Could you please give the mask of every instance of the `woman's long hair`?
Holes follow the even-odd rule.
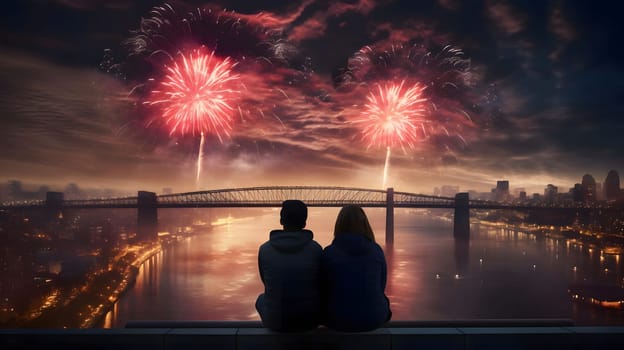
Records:
[[[375,242],[374,234],[366,215],[361,207],[353,205],[347,205],[341,209],[337,217],[334,230],[334,238],[343,233],[347,232],[360,234],[373,242]]]

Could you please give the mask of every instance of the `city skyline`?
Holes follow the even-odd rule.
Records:
[[[565,196],[566,200],[579,201],[587,201],[587,191],[591,192],[591,201],[619,200],[624,199],[624,188],[620,187],[619,173],[611,169],[604,181],[596,180],[592,174],[585,174],[582,179],[569,186],[565,185],[555,185],[551,183],[544,185],[542,189],[537,191],[530,191],[523,187],[516,186],[508,180],[497,180],[488,188],[463,188],[457,185],[444,184],[416,194],[431,195],[445,197],[452,197],[461,192],[469,193],[472,199],[482,199],[498,201],[504,201],[512,199],[529,200],[537,195],[540,200],[557,201],[564,198],[556,196]],[[0,201],[17,200],[38,200],[45,199],[47,192],[62,192],[67,199],[106,198],[134,197],[138,191],[144,191],[143,187],[131,190],[122,190],[114,188],[105,188],[83,187],[75,182],[71,182],[64,185],[51,186],[47,184],[25,183],[15,178],[5,183],[0,184]],[[164,195],[197,191],[179,191],[171,187],[163,187],[159,189],[150,189],[158,195]],[[227,188],[213,188],[208,190],[222,190]],[[242,186],[237,189],[258,186]]]
[[[616,44],[620,31],[617,27],[620,4],[552,2],[524,5],[503,1],[488,1],[478,5],[446,0],[422,2],[360,0],[334,3],[319,1],[272,1],[261,6],[240,1],[174,2],[175,7],[209,5],[234,11],[249,22],[281,30],[286,49],[295,51],[284,66],[275,63],[266,71],[242,71],[250,90],[271,85],[271,93],[250,95],[251,102],[269,106],[269,110],[250,114],[248,120],[234,125],[232,135],[222,143],[215,137],[207,136],[203,163],[204,175],[198,189],[283,185],[321,185],[380,188],[385,149],[363,143],[348,120],[353,108],[346,104],[364,103],[337,88],[336,77],[358,51],[368,47],[379,50],[419,39],[434,47],[449,45],[460,48],[471,64],[469,99],[480,108],[465,107],[475,125],[457,127],[453,118],[439,124],[453,137],[433,136],[404,149],[395,148],[390,161],[389,186],[404,192],[430,193],[435,186],[456,185],[462,190],[489,191],[500,179],[509,180],[510,189],[525,188],[527,193],[542,193],[548,183],[567,191],[589,173],[602,185],[610,170],[624,171],[621,92],[624,75],[620,62],[624,50]],[[0,161],[0,182],[14,180],[60,188],[75,182],[82,187],[160,191],[167,186],[178,192],[196,191],[195,166],[198,149],[198,135],[170,137],[160,129],[138,123],[129,93],[131,85],[100,68],[106,48],[120,53],[121,44],[159,2],[98,2],[49,0],[8,5],[0,29],[4,36],[0,64],[3,83]],[[302,56],[306,64],[295,63]]]

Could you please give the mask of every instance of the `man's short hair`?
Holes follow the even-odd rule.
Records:
[[[280,223],[284,226],[295,228],[304,228],[306,224],[307,216],[307,206],[302,201],[298,200],[287,200],[282,203],[282,208],[280,212]]]

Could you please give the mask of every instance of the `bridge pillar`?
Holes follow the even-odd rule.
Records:
[[[393,244],[394,240],[394,192],[393,188],[387,188],[386,209],[386,233],[385,231],[386,244],[389,245]]]
[[[47,192],[46,195],[46,199],[45,204],[47,208],[61,208],[63,203],[64,198],[64,194],[61,192]]]
[[[137,240],[142,241],[156,239],[158,230],[157,213],[157,200],[156,193],[145,191],[138,191],[137,204]]]
[[[453,231],[455,239],[460,239],[469,240],[470,235],[469,204],[469,194],[465,192],[461,193],[457,193],[455,197],[454,227]]]
[[[61,211],[64,199],[64,194],[61,192],[47,192],[46,195],[45,205],[46,209],[46,219],[51,220],[58,219],[62,212]]]

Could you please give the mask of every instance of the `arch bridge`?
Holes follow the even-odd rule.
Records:
[[[469,200],[468,193],[458,193],[455,198],[426,195],[404,192],[395,192],[392,187],[384,190],[344,187],[312,186],[269,186],[263,187],[234,188],[161,195],[145,191],[139,191],[137,196],[130,197],[75,200],[64,200],[63,193],[57,192],[48,192],[45,200],[1,203],[0,209],[34,209],[41,208],[57,212],[64,209],[132,208],[138,208],[138,234],[145,237],[155,237],[157,230],[157,208],[206,208],[229,207],[280,207],[283,201],[289,199],[300,199],[310,207],[341,207],[347,205],[357,205],[363,207],[375,207],[386,208],[386,243],[392,243],[394,234],[394,208],[446,208],[455,210],[454,233],[456,237],[469,238],[469,209],[504,209],[517,210],[550,209],[560,210],[581,209],[581,206],[537,206],[517,205],[487,201]]]

